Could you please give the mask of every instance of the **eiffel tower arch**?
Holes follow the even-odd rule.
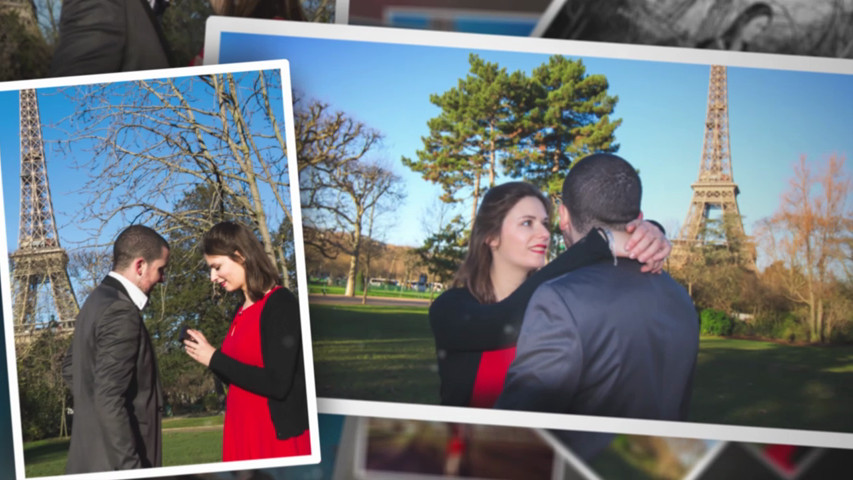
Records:
[[[755,270],[755,252],[746,237],[737,201],[739,190],[733,176],[729,136],[726,66],[711,66],[708,95],[708,101],[703,148],[698,179],[691,185],[693,195],[686,219],[681,229],[679,237],[674,242],[670,263],[672,267],[679,268],[688,262],[693,248],[705,245],[708,223],[714,210],[721,210],[722,228],[727,245],[738,245],[741,262],[745,267]]]
[[[56,228],[47,174],[37,99],[35,90],[20,90],[21,171],[21,199],[18,249],[9,256],[12,273],[13,295],[13,313],[16,339],[23,340],[49,324],[49,319],[39,317],[37,308],[42,291],[49,285],[55,311],[51,312],[55,325],[68,332],[72,332],[78,306],[67,271],[68,255],[60,245]]]

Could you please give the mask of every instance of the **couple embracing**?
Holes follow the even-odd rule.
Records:
[[[63,375],[72,392],[75,415],[65,473],[96,472],[162,466],[161,420],[164,407],[155,350],[141,315],[153,286],[163,281],[170,250],[167,241],[151,228],[134,224],[121,232],[113,245],[113,270],[87,298],[77,317],[72,343],[63,362]],[[201,240],[205,261],[210,269],[210,280],[229,292],[241,292],[244,300],[220,349],[213,348],[200,331],[188,330],[189,338],[183,341],[187,354],[210,370],[229,385],[223,431],[223,461],[310,454],[307,405],[298,302],[292,293],[282,286],[279,274],[257,238],[248,228],[236,222],[223,222],[212,227]]]
[[[564,180],[558,223],[569,248],[546,266],[546,256],[550,241],[550,203],[534,186],[519,181],[492,187],[484,197],[472,229],[468,253],[455,279],[455,287],[441,295],[430,308],[430,322],[435,337],[443,404],[530,411],[685,421],[698,349],[699,323],[694,306],[685,289],[661,269],[671,246],[655,223],[640,220],[641,183],[637,172],[626,160],[611,154],[594,154],[577,162]],[[569,445],[590,457],[601,444],[586,437]]]

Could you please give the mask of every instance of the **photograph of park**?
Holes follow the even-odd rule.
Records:
[[[387,29],[361,28],[329,35],[325,29],[260,22],[221,22],[207,40],[216,39],[217,62],[285,58],[291,61],[303,207],[318,397],[428,405],[440,404],[435,344],[428,317],[429,302],[448,287],[465,252],[468,232],[483,191],[511,180],[530,181],[553,200],[571,163],[592,151],[616,152],[638,169],[643,185],[642,212],[662,224],[674,245],[666,270],[687,289],[701,318],[701,337],[687,421],[696,423],[853,433],[848,407],[851,397],[851,318],[851,232],[849,119],[853,80],[847,64],[825,61],[835,72],[810,71],[787,58],[786,70],[743,67],[751,59],[767,64],[768,56],[735,55],[736,66],[698,62],[684,49],[685,64],[673,61],[673,49],[648,49],[643,57],[666,54],[667,61],[571,56],[571,44],[521,39],[503,40],[486,50],[482,39],[473,35],[388,33]],[[477,411],[477,421],[501,422],[501,414]],[[726,201],[701,199],[709,190]],[[561,249],[555,235],[551,256]]]
[[[3,305],[17,475],[28,478],[114,469],[108,478],[134,478],[319,462],[319,448],[298,189],[295,183],[294,133],[287,62],[276,61],[237,66],[203,67],[168,72],[121,74],[49,82],[37,81],[0,91],[0,107],[11,119],[0,127],[6,258],[3,262]],[[293,399],[304,411],[304,439],[310,447],[288,454],[229,457],[229,417],[246,419],[229,406],[253,387],[217,366],[222,360],[275,381],[281,377],[283,394],[256,394],[265,406],[273,398]],[[285,327],[264,327],[269,337],[282,340],[282,375],[264,367],[259,347],[257,359],[248,359],[233,347],[234,338],[251,338],[252,322],[267,312]],[[129,322],[109,309],[96,313],[104,297],[134,305]],[[93,462],[118,462],[107,469],[80,461],[71,469],[76,443]],[[100,455],[98,427],[115,444]],[[236,244],[229,274],[223,270],[231,254],[216,253]],[[275,284],[251,299],[249,295],[266,280]],[[125,431],[133,436],[134,453],[125,452]],[[151,261],[143,249],[144,242],[157,247]],[[195,356],[204,345],[210,348],[206,362]],[[114,325],[134,325],[129,333],[116,333]],[[87,433],[82,445],[75,428]],[[130,428],[110,427],[129,421]]]

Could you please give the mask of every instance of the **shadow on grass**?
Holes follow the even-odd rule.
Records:
[[[766,342],[717,338],[702,338],[689,418],[693,421],[766,427],[853,432],[853,417],[850,413],[849,403],[853,395],[853,346],[826,347],[808,346],[793,346]]]
[[[427,308],[406,307],[348,306],[311,305],[314,366],[317,394],[322,397],[432,404],[439,404],[439,387],[434,342],[428,322]]]
[[[757,341],[707,337],[701,339],[697,370],[694,380],[689,420],[705,423],[847,432],[853,432],[853,418],[848,404],[853,396],[853,346],[820,347],[814,346],[795,346]],[[406,307],[311,305],[311,314],[317,394],[322,397],[427,404],[439,404],[438,380],[433,337],[428,323],[427,308]]]

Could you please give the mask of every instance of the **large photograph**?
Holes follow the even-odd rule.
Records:
[[[550,41],[356,27],[345,29],[224,20],[209,22],[207,49],[220,63],[247,58],[287,58],[292,65],[303,206],[318,394],[351,414],[365,414],[373,400],[377,411],[476,419],[481,422],[607,430],[769,442],[784,428],[798,442],[847,446],[853,426],[843,420],[851,396],[848,360],[851,334],[850,180],[848,120],[853,78],[847,61],[714,52],[641,47],[626,50]],[[625,226],[640,213],[659,224],[641,223],[637,230],[652,252],[623,253],[619,242],[631,242]],[[665,262],[666,274],[640,273],[655,267],[664,230],[672,246]],[[573,172],[596,152],[594,166],[578,170],[575,183],[596,188],[571,187]],[[482,407],[465,415],[456,409],[416,408],[425,405]],[[588,225],[604,227],[613,237],[609,244]],[[631,266],[640,275],[630,281],[620,273]],[[570,270],[568,275],[536,288],[542,281]],[[474,250],[485,260],[469,269]],[[586,227],[576,218],[595,217]]]
[[[0,95],[3,111],[20,113],[0,129],[6,249],[3,300],[17,473],[19,478],[105,472],[101,478],[133,478],[253,467],[317,463],[319,452],[305,274],[288,67],[285,61],[214,67],[9,84]]]

